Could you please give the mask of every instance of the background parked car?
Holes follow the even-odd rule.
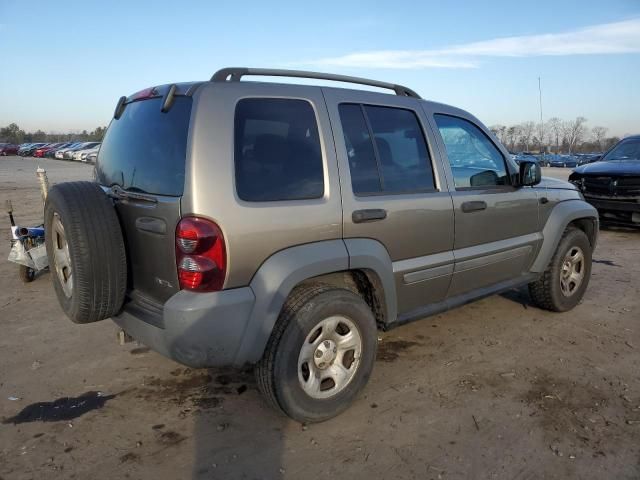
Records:
[[[95,149],[98,149],[100,145],[98,142],[96,145],[91,146],[84,148],[82,148],[73,152],[73,160],[79,161],[83,161],[83,156],[86,157],[86,154],[91,151]]]
[[[577,158],[572,155],[550,155],[546,157],[546,162],[547,166],[555,167],[570,168],[575,168],[578,164]]]
[[[516,154],[512,154],[512,157],[516,163],[520,164],[523,161],[532,161],[530,162],[540,163],[540,159],[532,154],[528,152],[521,152]]]
[[[31,143],[24,143],[20,145],[19,144],[18,151],[18,155],[22,156],[22,151],[31,145]]]
[[[97,163],[96,162],[98,151],[96,150],[97,151],[87,154],[85,161],[85,162],[93,164]]]
[[[40,158],[44,157],[45,153],[50,150],[53,149],[57,148],[63,144],[61,143],[55,143],[53,144],[49,144],[39,148],[35,150],[34,154],[32,155],[35,157]]]
[[[20,145],[19,146],[18,151],[18,155],[22,156],[22,152],[29,147],[33,143],[24,143]]]
[[[75,142],[70,145],[62,149],[57,150],[55,154],[55,158],[58,159],[63,159],[64,157],[64,153],[65,153],[70,150],[77,147],[77,146],[81,145],[82,142]]]
[[[0,143],[0,156],[16,155],[18,151],[18,146],[13,144],[5,143]]]
[[[18,154],[23,157],[28,156],[32,156],[34,151],[38,148],[42,147],[43,146],[47,144],[45,143],[33,143],[28,146],[24,147],[19,150]]]
[[[57,151],[62,149],[67,148],[74,144],[74,142],[65,142],[67,143],[63,143],[57,147],[50,149],[45,152],[44,157],[49,158],[55,158],[55,155]]]
[[[79,158],[76,159],[74,156],[76,152],[83,150],[92,148],[96,146],[100,142],[84,142],[79,145],[73,148],[74,149],[67,150],[64,154],[64,159],[75,160],[79,160]]]
[[[36,148],[31,149],[29,153],[29,156],[35,157],[37,153],[37,152],[55,145],[54,143],[46,143]]]
[[[576,155],[578,159],[578,166],[590,163],[597,161],[602,157],[602,153],[593,153],[591,154],[578,154]]]
[[[569,180],[579,188],[587,201],[597,208],[603,221],[631,226],[640,227],[640,135],[623,139],[602,156],[601,160],[580,166],[570,175]]]
[[[85,162],[87,161],[87,158],[89,154],[98,152],[101,144],[98,144],[98,145],[94,147],[89,149],[81,150],[75,154],[74,155],[74,159],[76,159],[75,156],[79,154],[79,160]]]
[[[33,147],[28,150],[26,156],[35,157],[36,153],[39,149],[47,148],[52,145],[54,145],[51,143],[40,143]]]

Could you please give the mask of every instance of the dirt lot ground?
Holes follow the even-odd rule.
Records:
[[[301,426],[270,410],[260,398],[250,371],[188,370],[137,344],[117,345],[115,325],[108,321],[82,326],[72,324],[61,313],[46,273],[25,286],[17,280],[15,265],[0,260],[0,479],[98,479],[277,478],[424,479],[493,478],[526,479],[549,478],[640,478],[640,231],[604,230],[595,254],[592,280],[583,303],[567,314],[553,314],[531,307],[526,291],[512,291],[380,335],[381,339],[377,364],[368,388],[352,408],[338,418],[322,424]],[[91,178],[91,166],[66,162],[0,157],[0,202],[12,198],[18,221],[37,224],[41,217],[40,196],[34,172],[38,163],[47,169],[51,182]],[[8,253],[9,222],[3,217],[0,230],[4,259]],[[554,175],[567,177],[566,170],[554,169]]]

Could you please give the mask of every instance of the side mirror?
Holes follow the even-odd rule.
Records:
[[[519,167],[519,186],[533,186],[541,182],[541,168],[539,164],[535,162],[531,161],[521,161]]]

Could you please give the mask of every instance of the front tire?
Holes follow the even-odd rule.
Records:
[[[555,253],[546,270],[538,280],[529,284],[529,291],[533,303],[540,308],[557,312],[563,312],[572,309],[581,301],[590,279],[592,264],[592,249],[588,238],[583,231],[574,227],[568,227],[559,243]]]
[[[375,318],[370,308],[362,298],[349,290],[325,285],[316,285],[296,289],[287,301],[275,326],[262,358],[256,366],[256,377],[259,388],[269,403],[293,419],[303,423],[325,421],[347,409],[367,383],[374,365],[377,346],[377,331]]]

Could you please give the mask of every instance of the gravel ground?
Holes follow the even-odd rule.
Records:
[[[567,314],[554,314],[531,307],[526,290],[515,290],[381,334],[379,357],[369,385],[354,406],[340,417],[322,424],[302,426],[270,410],[260,398],[250,371],[186,369],[137,344],[117,345],[115,326],[110,321],[75,326],[64,317],[54,297],[48,272],[25,286],[18,281],[14,264],[0,261],[0,479],[65,479],[308,478],[393,479],[482,478],[534,479],[541,478],[640,478],[640,231],[603,230],[594,257],[593,277],[583,303]],[[38,163],[47,169],[51,182],[91,178],[91,166],[68,162],[0,157],[0,202],[12,198],[17,220],[25,224],[41,222],[42,208],[35,172]],[[1,221],[0,235],[8,255],[8,220]],[[566,169],[544,169],[565,179]]]

